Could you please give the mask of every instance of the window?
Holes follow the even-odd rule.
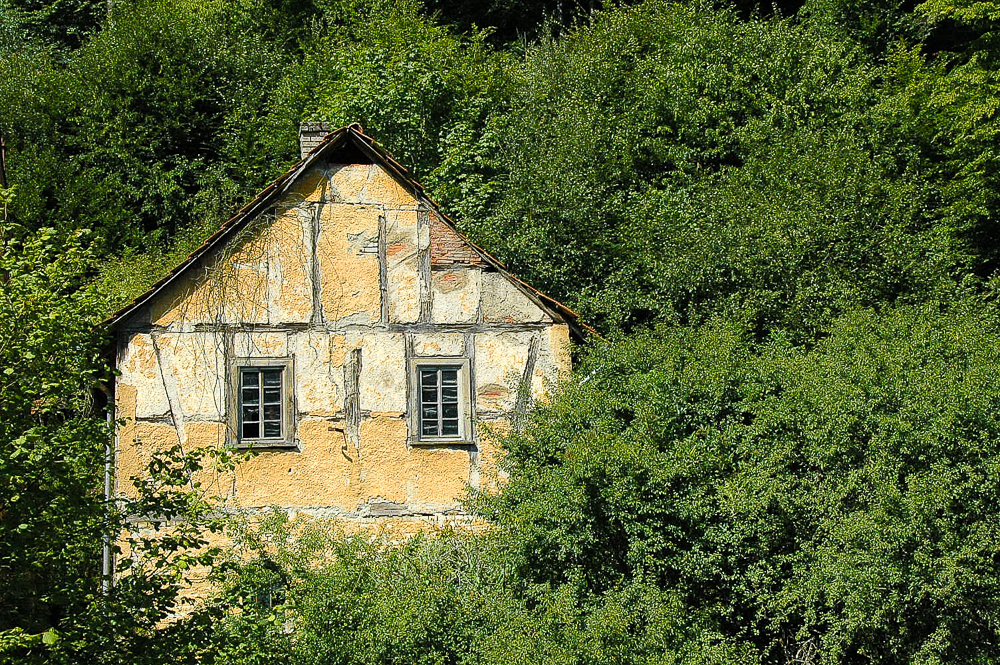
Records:
[[[283,368],[267,368],[245,367],[240,369],[240,408],[239,435],[241,439],[280,439],[282,434],[282,397],[281,392]]]
[[[293,427],[294,402],[292,398],[292,365],[290,359],[237,359],[233,372],[230,426],[235,434],[235,444],[240,445],[252,445],[256,447],[294,446]]]
[[[410,438],[412,443],[467,443],[472,441],[469,400],[469,361],[461,358],[420,358],[412,361],[411,370],[411,385],[413,392],[410,402],[412,411],[411,431],[416,434]]]

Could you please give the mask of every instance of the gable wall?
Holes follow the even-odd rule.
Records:
[[[128,491],[128,476],[139,475],[153,450],[181,442],[186,449],[227,444],[232,358],[293,358],[297,449],[260,452],[229,477],[205,473],[204,484],[235,508],[278,505],[313,514],[359,520],[378,518],[440,520],[454,514],[464,486],[486,482],[493,453],[485,425],[504,428],[512,413],[526,406],[516,387],[524,379],[537,400],[569,365],[567,325],[554,320],[506,279],[453,242],[457,237],[379,166],[327,164],[306,172],[271,212],[252,223],[220,255],[187,273],[119,328],[118,416],[128,418],[118,437],[118,491]],[[472,383],[474,445],[416,446],[408,404],[409,358],[430,356],[468,359]],[[360,419],[351,418],[352,404],[360,406]]]

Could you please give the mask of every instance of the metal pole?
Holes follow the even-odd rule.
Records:
[[[0,188],[7,189],[8,185],[6,173],[6,148],[5,139],[0,135]]]
[[[102,562],[102,592],[104,596],[110,596],[112,578],[111,529],[111,521],[110,516],[112,497],[112,466],[114,447],[114,441],[117,435],[113,417],[114,405],[111,392],[107,390],[108,400],[106,416],[108,424],[113,429],[105,444],[104,492],[105,500],[105,525],[103,541]]]

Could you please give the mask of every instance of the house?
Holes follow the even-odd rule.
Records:
[[[142,475],[152,452],[172,446],[249,448],[256,453],[233,472],[209,477],[210,490],[230,508],[244,511],[275,505],[292,512],[370,524],[446,522],[463,519],[457,497],[485,482],[496,454],[490,435],[507,426],[570,367],[569,340],[581,332],[573,312],[515,278],[496,260],[464,238],[401,166],[356,124],[329,132],[323,123],[305,123],[301,130],[302,160],[266,188],[172,272],[110,320],[118,375],[113,386],[117,418],[124,419],[115,436],[114,493],[128,492],[130,477]]]

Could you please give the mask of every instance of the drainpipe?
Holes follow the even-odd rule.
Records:
[[[6,148],[5,139],[0,135],[0,188],[7,189],[8,187],[6,172]]]
[[[105,514],[105,525],[103,537],[102,566],[102,592],[105,597],[110,595],[112,578],[111,523],[110,515],[112,498],[112,467],[114,448],[118,434],[114,426],[114,404],[111,393],[106,386],[102,386],[108,399],[106,418],[112,433],[106,440],[105,449],[104,482]]]

